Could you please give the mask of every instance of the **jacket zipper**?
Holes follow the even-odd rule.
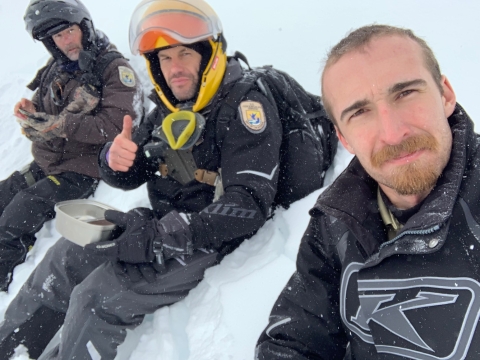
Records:
[[[392,244],[405,235],[427,235],[439,230],[440,229],[440,225],[436,225],[428,229],[422,230],[415,230],[417,231],[412,230],[406,231],[401,233],[391,240],[382,244],[379,249],[380,250],[386,246],[390,245]]]

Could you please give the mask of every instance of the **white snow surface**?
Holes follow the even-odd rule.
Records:
[[[299,0],[292,2],[273,0],[209,0],[222,20],[230,54],[237,50],[246,54],[252,66],[270,64],[291,74],[309,91],[319,94],[319,79],[325,53],[349,31],[365,24],[382,23],[411,28],[428,42],[435,52],[444,73],[448,76],[456,91],[458,100],[474,119],[480,119],[480,87],[476,86],[480,79],[480,53],[478,45],[480,2],[476,0],[440,0],[430,1],[406,0],[399,2],[380,0],[347,1]],[[256,340],[267,323],[271,307],[294,270],[298,245],[309,220],[308,213],[322,189],[284,210],[277,211],[258,233],[216,266],[208,270],[203,281],[182,301],[146,317],[142,325],[129,333],[125,342],[120,348],[117,359],[208,360],[236,360],[253,359]],[[12,115],[14,104],[22,97],[29,98],[32,94],[25,86],[34,76],[37,70],[47,62],[48,55],[42,44],[32,40],[24,29],[23,16],[29,0],[0,0],[0,42],[3,51],[0,61],[0,180],[32,161],[30,142],[20,134],[20,128]],[[129,58],[148,91],[150,87],[142,58],[131,55],[128,46],[128,23],[137,0],[83,0],[93,17],[95,26],[105,32],[113,43]],[[38,240],[24,264],[17,267],[8,293],[0,293],[0,321],[7,306],[48,249],[60,236],[51,220],[37,234]],[[123,210],[149,205],[145,186],[130,192],[119,191],[101,183],[93,198]],[[345,167],[352,157],[341,147],[327,178],[327,186]],[[25,349],[19,348],[13,359],[29,359]]]

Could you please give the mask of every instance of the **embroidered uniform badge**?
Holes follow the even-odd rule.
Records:
[[[130,87],[134,87],[136,84],[135,76],[133,72],[130,68],[123,66],[119,66],[118,68],[119,72],[119,76],[121,81],[125,86]]]
[[[250,132],[255,133],[260,133],[264,131],[266,127],[266,119],[262,104],[258,102],[252,101],[242,101],[239,106],[239,111],[244,125]]]

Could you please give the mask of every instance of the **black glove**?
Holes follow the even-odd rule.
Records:
[[[125,213],[113,210],[109,210],[105,211],[105,219],[117,225],[125,231],[117,238],[109,241],[99,242],[85,245],[85,249],[97,255],[102,256],[112,261],[121,261],[135,264],[152,262],[155,258],[155,254],[153,250],[153,242],[156,240],[161,243],[161,239],[156,227],[155,221],[153,218],[153,213],[150,209],[142,208],[137,208]]]
[[[176,211],[172,211],[158,221],[153,218],[153,213],[150,209],[142,208],[138,208],[125,213],[112,210],[105,211],[105,219],[119,226],[125,230],[122,235],[116,239],[109,241],[104,241],[86,245],[85,249],[112,261],[121,261],[126,263],[135,264],[148,263],[152,262],[156,264],[155,269],[160,272],[163,269],[165,260],[182,255],[189,255],[193,254],[192,235],[188,224],[184,218]]]
[[[185,214],[181,215],[175,210],[170,212],[157,222],[157,229],[158,233],[162,234],[162,246],[161,251],[165,260],[182,255],[193,255],[193,243],[192,239],[193,237]]]

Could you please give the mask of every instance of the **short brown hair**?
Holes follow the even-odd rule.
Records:
[[[333,116],[330,105],[325,97],[323,86],[323,77],[327,69],[338,61],[341,57],[350,52],[366,46],[372,39],[384,36],[392,36],[396,35],[410,38],[418,44],[422,49],[426,68],[428,69],[441,92],[443,95],[442,77],[439,65],[432,50],[424,40],[416,36],[411,30],[387,25],[382,25],[374,24],[361,27],[351,32],[329,51],[327,57],[322,75],[322,82],[321,80],[323,103],[328,116],[332,122],[336,125],[336,121]]]

